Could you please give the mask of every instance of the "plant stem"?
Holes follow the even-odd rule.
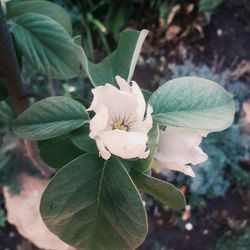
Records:
[[[11,102],[16,114],[17,115],[21,114],[28,106],[28,99],[24,98],[25,94],[24,90],[22,77],[19,68],[15,52],[10,33],[9,33],[7,24],[4,15],[1,3],[0,4],[0,64],[1,74],[4,79],[4,83],[9,95]],[[26,152],[35,167],[39,169],[42,174],[47,177],[51,175],[51,171],[46,164],[45,164],[40,160],[38,152],[35,143],[28,141],[24,141]]]
[[[5,86],[9,94],[12,105],[17,115],[21,114],[28,106],[27,99],[23,98],[24,94],[23,83],[14,49],[10,34],[9,33],[7,24],[5,20],[3,10],[0,3],[0,63],[1,73],[5,81]]]
[[[51,95],[52,96],[57,96],[58,94],[56,83],[54,79],[50,77],[48,79]]]

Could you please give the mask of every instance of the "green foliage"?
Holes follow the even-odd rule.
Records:
[[[149,101],[154,110],[153,117],[156,122],[162,125],[167,125],[201,130],[214,131],[220,131],[230,126],[233,120],[235,111],[233,99],[222,87],[214,82],[205,79],[194,77],[182,77],[167,82],[160,87],[150,96]]]
[[[25,80],[24,85],[26,89],[28,89],[31,94],[29,99],[32,103],[46,97],[55,95],[68,97],[75,98],[79,98],[75,100],[83,99],[83,98],[89,101],[91,100],[91,84],[89,84],[89,80],[87,79],[85,74],[79,74],[78,78],[70,79],[52,79],[42,74],[30,64],[28,63],[27,59],[23,58],[22,76]]]
[[[103,249],[109,250],[114,249],[135,249],[145,238],[147,231],[147,223],[146,214],[140,196],[133,183],[129,175],[120,162],[116,159],[111,159],[106,162],[94,155],[87,154],[78,158],[67,165],[52,179],[43,195],[41,202],[41,213],[44,221],[51,231],[55,233],[66,242],[78,249],[88,249],[90,250]]]
[[[36,169],[32,167],[30,163],[23,158],[18,157],[16,152],[19,152],[20,143],[19,139],[15,136],[11,130],[11,125],[15,118],[14,112],[7,101],[2,101],[0,104],[0,188],[7,185],[12,193],[18,193],[20,188],[19,183],[18,177],[21,173],[25,172],[31,175],[40,176]]]
[[[31,12],[41,14],[46,16],[52,19],[61,25],[69,34],[71,37],[73,32],[70,18],[66,11],[60,6],[56,4],[52,3],[48,1],[38,0],[31,0],[29,1],[19,1],[16,3],[10,3],[8,6],[7,13],[6,17],[9,18],[18,17],[24,14]]]
[[[94,46],[97,46],[108,55],[110,52],[110,41],[117,41],[119,34],[124,28],[131,27],[135,28],[144,27],[149,23],[151,24],[158,25],[159,19],[166,21],[169,14],[171,4],[176,0],[154,0],[146,1],[134,0],[124,1],[120,0],[112,1],[108,0],[98,1],[91,0],[87,1],[77,0],[74,1],[70,0],[53,0],[63,6],[65,6],[68,10],[75,28],[79,30],[82,34],[83,40],[83,47],[89,60],[94,60],[95,56],[94,51]]]
[[[83,151],[79,149],[72,143],[70,134],[65,134],[51,139],[50,139],[38,141],[38,146],[41,159],[50,166],[57,169],[61,168],[71,161],[73,160],[84,153]]]
[[[6,226],[7,218],[6,213],[2,207],[3,207],[4,199],[0,198],[0,229],[5,227]]]
[[[142,89],[142,92],[146,103],[148,103],[148,101],[150,97],[152,94],[153,93],[147,90]]]
[[[5,212],[1,207],[0,209],[0,228],[4,228],[6,224],[7,219],[6,216]]]
[[[236,235],[232,236],[232,235],[225,236],[221,236],[217,241],[215,245],[211,250],[248,250],[250,245],[250,226],[248,225],[245,229],[242,235]]]
[[[199,12],[213,12],[218,6],[222,4],[225,0],[200,0],[199,5]]]
[[[152,196],[157,200],[158,200],[165,205],[167,205],[172,208],[178,209],[184,207],[186,203],[185,200],[183,193],[172,185],[171,184],[149,176],[136,171],[132,171],[132,178],[135,184],[140,191],[148,194]]]
[[[63,8],[47,1],[37,0],[33,0],[29,1],[12,1],[7,4],[7,11],[6,16],[10,25],[16,50],[20,65],[22,64],[20,55],[24,56],[32,65],[42,73],[49,76],[60,79],[69,79],[75,77],[79,74],[80,67],[80,63],[72,38],[72,28],[70,18]]]
[[[250,181],[250,176],[248,172],[242,168],[241,163],[249,158],[250,146],[250,137],[241,134],[239,125],[235,124],[228,129],[222,132],[209,135],[207,139],[204,140],[202,147],[209,157],[208,161],[196,167],[196,177],[192,181],[190,185],[191,191],[192,193],[209,198],[216,198],[224,195],[228,188],[234,184],[236,184],[243,186],[247,186]]]
[[[71,139],[74,145],[80,149],[88,153],[91,153],[98,154],[98,150],[95,141],[89,137],[89,127],[86,123],[86,125],[84,125],[78,129],[71,132]]]
[[[15,19],[15,22],[11,23],[12,25],[11,30],[19,50],[39,71],[46,75],[61,79],[69,79],[79,75],[79,60],[72,39],[64,28],[58,23],[49,17],[38,13],[28,12]]]
[[[5,101],[1,101],[3,102],[0,102],[0,127],[5,129],[8,130],[9,130],[10,126],[13,121],[15,117],[15,114],[9,103],[10,102]]]
[[[215,145],[209,143],[209,138],[202,143],[208,142],[207,147],[203,146],[204,151],[208,154],[209,158],[206,162],[195,167],[195,171],[196,175],[194,179],[190,182],[190,191],[201,196],[205,196],[208,198],[216,198],[224,195],[225,191],[229,188],[229,181],[225,178],[225,174],[224,172],[226,167],[225,162],[225,156],[219,147],[215,147]]]
[[[49,97],[38,102],[33,105],[20,115],[16,120],[13,125],[13,129],[15,133],[19,136],[23,138],[37,140],[47,139],[61,135],[69,132],[73,130],[78,128],[84,124],[89,120],[88,114],[84,106],[79,102],[67,97],[61,97]]]
[[[167,25],[168,18],[171,14],[172,8],[177,4],[181,6],[185,11],[190,3],[190,1],[177,0],[148,0],[144,1],[138,0],[126,0],[128,1],[118,0],[115,1],[107,0],[98,1],[92,0],[85,1],[81,0],[52,0],[55,2],[66,8],[70,14],[75,30],[82,34],[83,46],[85,52],[88,58],[93,61],[97,57],[95,52],[94,47],[98,47],[100,52],[101,51],[106,54],[110,54],[112,46],[118,40],[119,34],[122,30],[128,28],[139,29],[142,27],[146,27],[152,29],[152,27],[156,27],[155,32],[160,31],[161,33],[161,26],[159,29],[159,23]],[[214,11],[224,0],[201,0],[199,1],[191,1],[195,6],[201,13]]]
[[[116,85],[115,80],[115,76],[119,75],[120,76],[129,82],[130,82],[138,59],[142,44],[145,38],[149,31],[144,30],[140,31],[128,30],[121,33],[120,39],[116,50],[102,61],[100,63],[96,64],[91,63],[87,58],[83,49],[79,46],[77,46],[79,53],[80,58],[82,65],[86,72],[93,85],[96,86],[102,85],[108,83]],[[75,42],[79,45],[79,40]]]

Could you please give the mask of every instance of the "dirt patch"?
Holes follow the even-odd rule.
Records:
[[[250,60],[249,46],[250,42],[250,24],[249,20],[250,12],[250,8],[249,1],[245,0],[240,1],[230,0],[226,0],[215,12],[211,18],[211,21],[209,25],[205,26],[204,31],[205,36],[201,44],[203,45],[204,50],[203,57],[201,57],[202,62],[209,60],[211,63],[215,57],[219,58],[224,61],[224,67],[229,68],[244,60]]]
[[[12,226],[8,224],[4,229],[0,229],[0,250],[40,250],[26,240],[16,231],[15,227]]]
[[[164,210],[156,205],[151,208],[149,215],[150,231],[146,240],[139,249],[142,250],[155,250],[156,246],[164,246],[164,249],[179,250],[198,250],[202,249],[207,250],[213,247],[217,238],[223,235],[234,235],[240,233],[245,227],[250,215],[250,209],[246,204],[237,191],[232,192],[228,192],[226,196],[223,198],[210,201],[204,211],[192,211],[190,220],[185,222],[181,219],[181,215],[177,216]],[[193,229],[189,231],[183,228],[185,223],[192,223]],[[157,213],[154,212],[158,209]]]
[[[223,68],[229,69],[234,67],[243,61],[250,61],[249,45],[250,43],[250,24],[249,20],[250,12],[249,0],[236,1],[238,0],[227,0],[211,14],[199,14],[196,7],[191,12],[183,11],[178,12],[173,20],[173,22],[163,33],[160,29],[149,26],[150,31],[153,30],[150,34],[143,51],[146,56],[150,55],[159,58],[163,56],[166,60],[166,63],[173,62],[179,63],[188,58],[193,58],[196,62],[208,64],[212,66],[214,63],[218,64],[222,64]],[[167,35],[172,29],[178,27],[178,32],[175,37],[168,41],[167,39]]]

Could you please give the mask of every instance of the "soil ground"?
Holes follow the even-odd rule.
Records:
[[[186,223],[181,220],[181,216],[175,216],[172,214],[161,209],[158,210],[156,216],[154,211],[156,207],[152,208],[149,218],[150,226],[150,231],[146,240],[139,249],[142,250],[154,250],[158,249],[175,250],[198,250],[203,249],[205,250],[210,249],[212,250],[217,238],[223,236],[240,234],[250,216],[249,199],[247,205],[246,202],[239,194],[237,190],[231,191],[227,193],[225,197],[215,200],[210,201],[204,211],[194,211],[191,215],[191,221],[193,225],[193,229],[190,231],[184,229],[180,229],[180,226],[174,225],[178,222]],[[156,247],[156,241],[159,246],[164,246],[165,248]]]

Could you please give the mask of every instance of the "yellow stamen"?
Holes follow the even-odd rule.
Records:
[[[116,121],[113,126],[115,130],[116,129],[127,131],[127,127],[123,124],[121,123],[123,122],[117,121]]]

